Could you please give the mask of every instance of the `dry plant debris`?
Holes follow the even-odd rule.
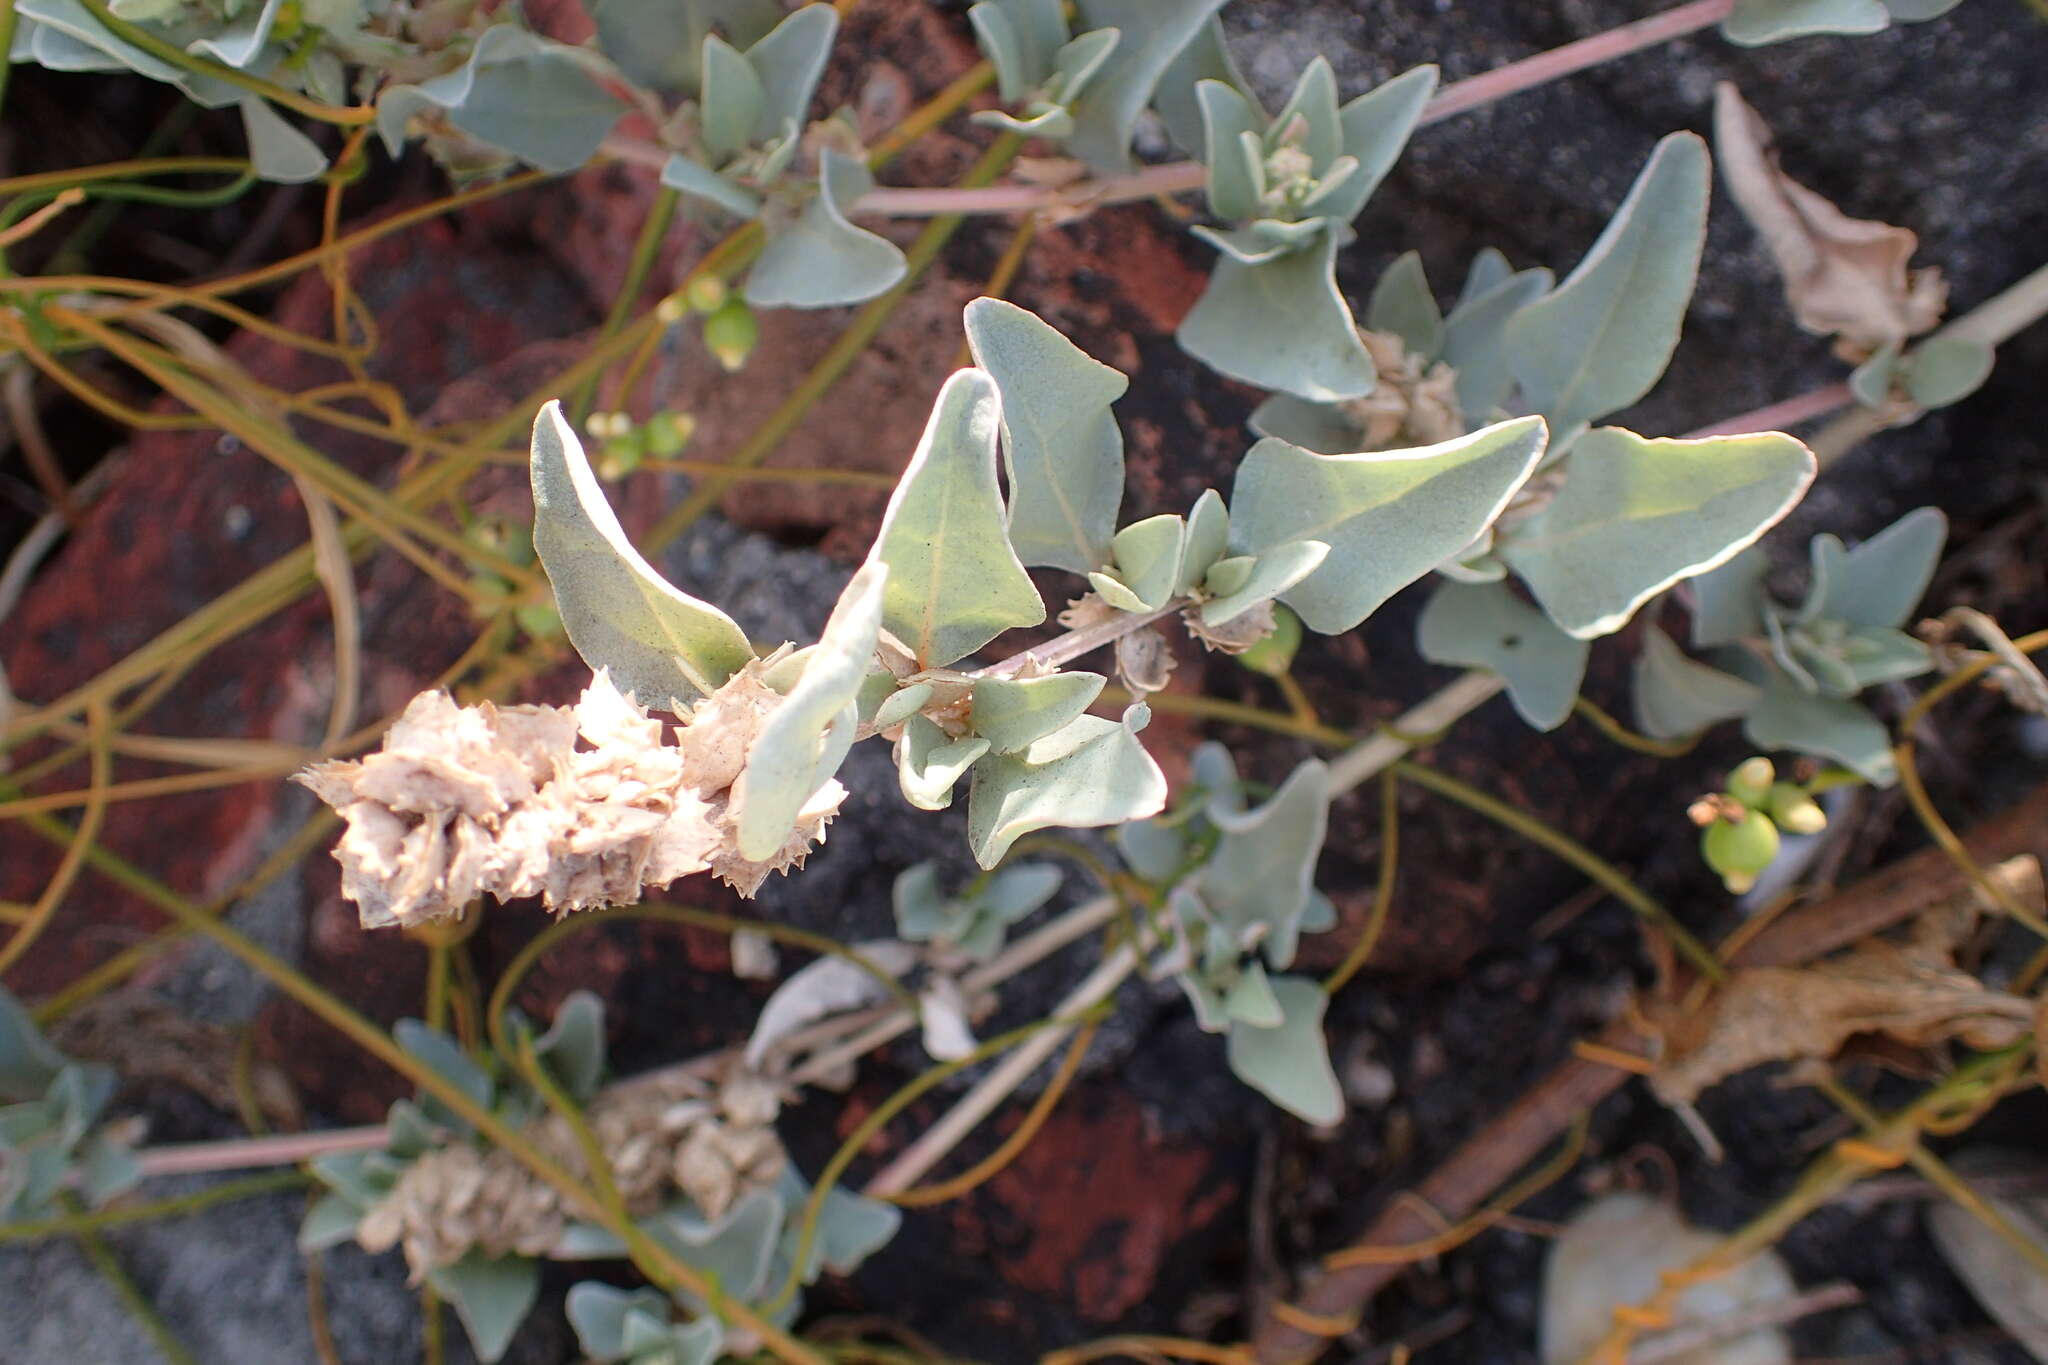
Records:
[[[296,778],[344,816],[348,827],[336,847],[345,896],[357,903],[365,928],[459,918],[475,898],[486,893],[504,901],[538,894],[552,911],[636,903],[645,891],[706,870],[750,897],[769,874],[801,865],[846,794],[829,780],[806,806],[787,844],[770,859],[752,862],[738,854],[728,796],[764,720],[782,700],[760,677],[768,659],[750,663],[693,710],[672,744],[662,742],[662,724],[599,671],[574,707],[459,705],[439,691],[418,695],[386,735],[382,748],[362,759],[318,763]]]
[[[1729,82],[1716,87],[1715,140],[1721,171],[1738,206],[1761,233],[1779,269],[1798,325],[1811,333],[1837,336],[1836,351],[1854,362],[1933,327],[1945,310],[1948,286],[1937,268],[1908,269],[1919,241],[1911,229],[1846,216],[1833,203],[1787,176],[1779,166],[1770,129]]]
[[[1903,942],[1874,937],[1809,967],[1742,967],[1699,1011],[1659,1019],[1666,1051],[1649,1084],[1664,1102],[1683,1105],[1728,1076],[1766,1062],[1829,1058],[1856,1034],[1880,1034],[1911,1047],[1929,1047],[1955,1039],[1980,1050],[2011,1046],[2032,1032],[2039,1002],[1988,987],[1955,964],[1955,952],[1986,906],[1972,891],[1922,911]],[[2033,907],[2043,903],[2040,863],[2022,856],[2000,865],[1993,874],[2007,891]]]
[[[1372,361],[1378,378],[1370,394],[1341,402],[1340,408],[1362,427],[1361,450],[1381,450],[1397,445],[1434,445],[1464,435],[1468,430],[1456,394],[1457,372],[1446,362],[1430,363],[1408,349],[1405,340],[1396,334],[1360,328],[1358,335]]]
[[[751,1189],[775,1187],[788,1159],[773,1125],[782,1100],[775,1084],[736,1066],[715,1087],[696,1074],[670,1070],[609,1087],[593,1100],[585,1116],[628,1212],[638,1218],[654,1213],[678,1190],[714,1221]],[[537,1177],[510,1152],[458,1142],[423,1155],[408,1166],[391,1192],[362,1218],[356,1240],[373,1254],[402,1245],[414,1281],[478,1248],[488,1255],[546,1256],[557,1246],[573,1217],[558,1189]],[[529,1125],[525,1133],[537,1146],[580,1178],[588,1177],[581,1148],[568,1122],[552,1112]]]

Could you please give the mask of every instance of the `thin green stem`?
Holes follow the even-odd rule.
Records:
[[[0,0],[0,110],[4,110],[4,101],[12,65],[10,54],[19,20],[16,0]]]
[[[1662,906],[1608,862],[1552,826],[1484,792],[1432,768],[1404,759],[1393,762],[1390,769],[1404,778],[1459,803],[1544,848],[1581,871],[1670,939],[1674,947],[1711,981],[1725,981],[1727,971],[1710,949],[1698,941]]]
[[[372,106],[342,107],[330,106],[230,66],[197,58],[141,27],[114,15],[105,0],[78,0],[81,5],[116,36],[166,62],[187,71],[219,80],[315,119],[347,128],[372,122],[377,114]]]
[[[49,1237],[99,1232],[111,1228],[189,1215],[220,1204],[304,1186],[309,1178],[297,1170],[269,1172],[219,1183],[188,1194],[143,1203],[119,1205],[97,1210],[79,1210],[43,1220],[0,1224],[0,1243],[38,1240]]]
[[[637,239],[618,293],[599,333],[600,338],[612,337],[624,327],[657,261],[678,207],[680,194],[674,189],[662,184],[658,190]],[[573,425],[580,428],[589,416],[597,395],[598,379],[594,376],[579,387],[569,406]]]
[[[1382,934],[1389,915],[1398,871],[1399,839],[1398,770],[1390,769],[1381,773],[1381,843],[1376,890],[1371,912],[1358,940],[1340,964],[1322,983],[1325,995],[1334,995],[1367,963]]]
[[[198,1361],[173,1334],[153,1305],[121,1265],[110,1248],[96,1232],[86,1231],[76,1235],[78,1244],[95,1269],[114,1291],[127,1311],[171,1365],[198,1365]],[[77,1201],[66,1198],[66,1202],[75,1208]]]

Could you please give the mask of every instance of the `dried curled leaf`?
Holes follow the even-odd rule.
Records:
[[[1666,1023],[1664,1060],[1649,1082],[1666,1103],[1688,1103],[1722,1079],[1763,1062],[1830,1057],[1856,1033],[1878,1033],[1915,1048],[1955,1039],[1980,1050],[2009,1046],[2032,1031],[2037,1005],[2032,1000],[1989,988],[1954,965],[1953,952],[1982,909],[1970,892],[1924,911],[1904,943],[1874,938],[1809,968],[1761,967],[1739,969],[1701,1012]],[[2040,865],[2030,856],[2002,863],[1992,874],[2006,892],[2038,908],[2043,896]]]
[[[1932,328],[1943,314],[1948,288],[1938,268],[1907,269],[1917,245],[1917,235],[1907,228],[1847,217],[1831,202],[1785,175],[1779,166],[1770,129],[1730,82],[1721,82],[1716,91],[1715,142],[1723,174],[1739,207],[1762,235],[1779,268],[1797,323],[1811,333],[1838,336],[1838,351],[1856,360]]]
[[[706,870],[750,896],[769,874],[801,864],[844,798],[844,789],[830,780],[804,805],[786,842],[762,859],[741,856],[727,793],[762,727],[784,700],[760,681],[766,660],[749,663],[696,708],[675,745],[662,742],[662,726],[599,671],[575,707],[459,705],[441,691],[416,696],[377,751],[362,760],[318,763],[296,777],[348,822],[335,851],[343,871],[343,895],[358,904],[362,924],[371,928],[460,917],[481,894],[504,900],[537,895],[554,911],[637,902],[645,891]]]

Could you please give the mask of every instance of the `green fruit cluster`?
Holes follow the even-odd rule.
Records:
[[[1706,863],[1720,876],[1730,893],[1747,893],[1780,851],[1780,831],[1809,835],[1824,829],[1828,819],[1814,798],[1814,785],[1780,780],[1770,759],[1755,755],[1730,772],[1725,790],[1702,799],[1692,807],[1693,820],[1702,826],[1701,849]]]

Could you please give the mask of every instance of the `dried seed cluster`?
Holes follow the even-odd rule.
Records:
[[[362,760],[317,763],[296,778],[344,816],[348,827],[336,847],[345,896],[357,903],[364,927],[416,924],[459,916],[482,893],[504,900],[537,895],[556,912],[631,902],[686,875],[709,871],[750,897],[769,874],[801,865],[846,794],[829,781],[806,807],[785,846],[765,862],[741,858],[728,808],[730,793],[764,720],[783,699],[759,680],[764,660],[749,665],[693,710],[672,744],[662,742],[662,725],[599,670],[575,707],[460,705],[438,690],[416,696],[377,751]]]

